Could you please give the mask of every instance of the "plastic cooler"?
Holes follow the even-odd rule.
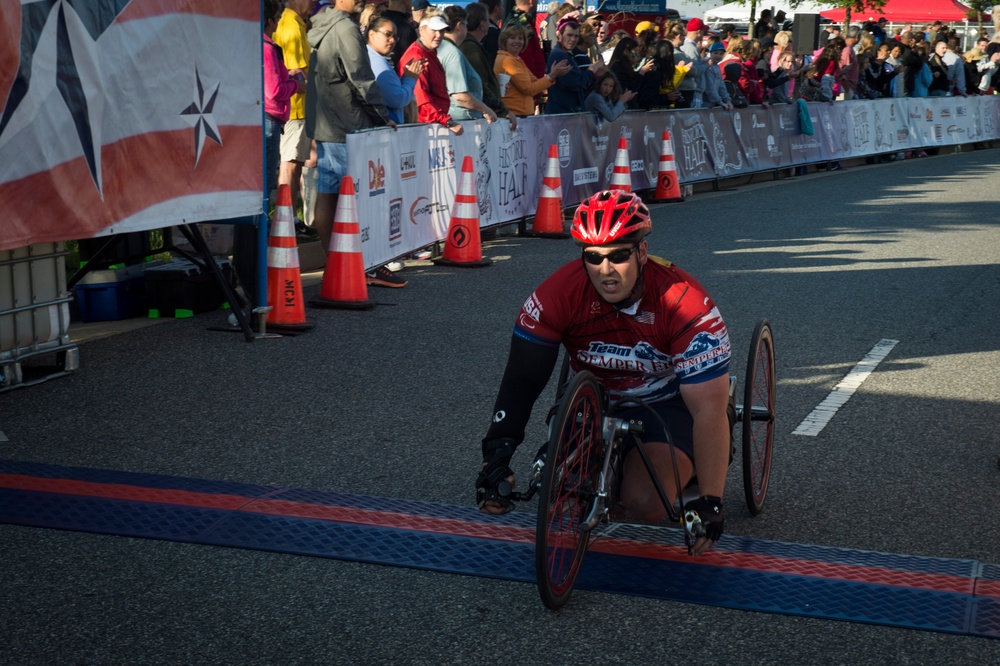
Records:
[[[219,308],[225,303],[225,296],[211,271],[185,259],[175,259],[167,263],[148,269],[145,273],[145,287],[150,318],[170,317],[184,318]],[[231,261],[215,257],[216,264],[222,269],[225,279],[231,280],[232,272]]]
[[[144,269],[155,264],[140,264],[126,268],[95,270],[89,272],[74,286],[81,322],[115,321],[143,314],[146,308],[146,292],[144,282]]]

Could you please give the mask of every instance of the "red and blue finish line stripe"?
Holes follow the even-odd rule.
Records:
[[[534,581],[534,517],[530,511],[489,517],[470,507],[289,488],[0,460],[0,523],[264,550],[530,582]],[[694,560],[687,555],[679,529],[617,524],[591,543],[577,588],[658,598],[730,608],[1000,638],[1000,565],[969,560],[924,557],[769,541],[726,535],[713,551]]]

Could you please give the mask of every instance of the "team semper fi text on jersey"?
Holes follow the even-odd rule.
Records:
[[[692,276],[666,261],[651,256],[644,269],[645,290],[639,302],[621,312],[601,299],[588,279],[581,279],[585,270],[580,261],[567,263],[542,284],[526,301],[515,324],[514,335],[546,347],[564,343],[569,352],[573,371],[590,370],[609,391],[613,400],[625,397],[641,398],[647,402],[668,399],[678,394],[680,384],[705,381],[727,373],[730,354],[730,344],[725,325],[717,308],[702,286]]]

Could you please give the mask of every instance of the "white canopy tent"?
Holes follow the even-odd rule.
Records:
[[[748,23],[750,19],[750,3],[733,2],[705,12],[703,19],[707,24],[730,23]],[[757,3],[755,15],[758,19],[762,9],[773,9],[775,13],[780,10],[785,10],[788,20],[792,20],[793,14],[815,14],[835,7],[835,3],[825,2],[802,2],[795,8],[790,7],[790,3],[781,1],[769,2],[765,1]]]

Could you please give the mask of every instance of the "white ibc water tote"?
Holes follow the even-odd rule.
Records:
[[[12,250],[0,251],[0,392],[19,387],[26,386],[71,372],[78,367],[78,349],[71,341],[68,330],[70,322],[69,303],[73,298],[66,289],[65,248],[63,243],[41,243]]]

